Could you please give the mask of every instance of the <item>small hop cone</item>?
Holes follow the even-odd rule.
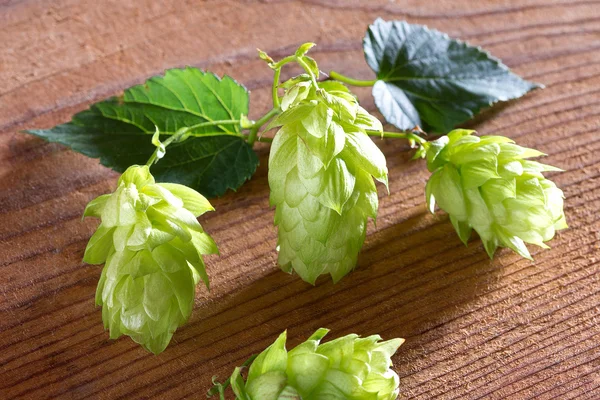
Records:
[[[527,159],[544,155],[539,151],[519,146],[509,139],[501,136],[474,136],[470,130],[454,130],[446,136],[425,144],[428,168],[432,173],[426,187],[426,198],[429,209],[433,214],[436,202],[442,210],[446,211],[461,240],[466,244],[473,229],[478,233],[488,254],[492,258],[497,247],[509,247],[524,258],[532,259],[525,243],[534,244],[547,249],[545,242],[553,238],[555,231],[567,228],[563,207],[563,192],[541,174],[545,171],[560,171],[560,169]]]
[[[105,328],[110,330],[110,338],[115,339],[124,334],[155,354],[162,352],[169,343],[176,328],[186,322],[192,311],[196,285],[201,278],[208,287],[208,280],[202,255],[218,253],[216,245],[210,236],[204,232],[196,217],[214,208],[202,195],[184,185],[165,183],[155,183],[148,167],[135,165],[127,169],[120,178],[115,193],[100,196],[89,203],[83,215],[101,218],[101,223],[86,247],[84,261],[91,264],[105,264],[96,292],[96,304],[102,306],[102,315]]]
[[[365,129],[382,131],[380,122],[359,106],[355,98],[346,87],[337,82],[321,82],[318,90],[309,82],[300,81],[289,88],[281,101],[283,112],[270,126],[282,126],[275,137],[270,151],[269,166],[270,203],[276,206],[275,224],[278,228],[279,265],[286,272],[296,271],[303,280],[313,284],[321,274],[330,274],[335,283],[355,267],[358,254],[365,239],[367,218],[377,218],[378,198],[373,178],[387,184],[387,170],[385,158],[378,148],[368,136]]]
[[[291,399],[314,400],[320,399],[339,400],[395,400],[399,393],[399,377],[391,368],[391,357],[402,343],[404,339],[394,339],[383,342],[378,334],[364,338],[354,334],[348,335],[320,345],[320,340],[328,333],[327,329],[320,328],[308,340],[288,352],[285,347],[286,332],[282,333],[277,340],[257,357],[251,365],[245,383],[242,377],[240,368],[236,368],[231,378],[232,389],[239,400],[276,400]]]

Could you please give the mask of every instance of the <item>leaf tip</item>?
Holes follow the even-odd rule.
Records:
[[[303,44],[296,50],[295,55],[297,57],[301,57],[305,55],[309,50],[316,46],[316,44],[312,42],[308,42]]]
[[[530,86],[530,90],[535,90],[539,89],[542,90],[546,88],[546,87],[547,86],[542,83],[527,81],[528,82]]]
[[[274,63],[274,60],[265,52],[258,48],[257,47],[257,51],[260,59],[270,64]]]

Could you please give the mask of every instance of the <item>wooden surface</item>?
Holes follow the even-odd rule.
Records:
[[[348,1],[308,0],[302,1],[0,0],[0,381],[0,398],[63,399],[204,398],[213,374],[222,379],[251,354],[262,350],[286,327],[293,346],[320,326],[333,328],[332,337],[353,332],[408,339],[393,360],[401,379],[401,398],[430,399],[599,399],[600,272],[600,2],[584,0],[470,0]],[[501,133],[550,154],[545,161],[567,170],[551,176],[566,193],[566,215],[571,228],[558,234],[548,250],[532,248],[536,262],[529,262],[504,249],[490,262],[478,239],[463,247],[445,215],[426,213],[423,191],[427,174],[424,162],[412,162],[403,141],[381,142],[390,170],[390,195],[382,195],[377,228],[371,224],[357,270],[335,286],[324,278],[314,287],[279,271],[276,262],[273,210],[268,207],[267,148],[260,148],[261,165],[253,179],[236,192],[214,201],[217,211],[200,219],[219,244],[223,255],[207,260],[213,291],[199,290],[190,323],[178,330],[170,347],[160,356],[151,355],[127,338],[110,342],[92,298],[102,268],[81,263],[84,247],[98,221],[80,219],[85,204],[97,195],[113,190],[117,175],[94,160],[18,132],[23,128],[48,127],[67,121],[73,113],[169,67],[192,65],[231,75],[251,89],[251,108],[255,117],[268,109],[271,72],[256,56],[256,46],[280,58],[308,40],[319,44],[313,53],[324,72],[332,68],[357,78],[372,79],[361,53],[361,40],[367,24],[379,16],[423,23],[487,48],[521,75],[548,86],[519,101],[497,108],[469,125],[484,133]],[[368,109],[375,109],[367,88],[356,91]]]

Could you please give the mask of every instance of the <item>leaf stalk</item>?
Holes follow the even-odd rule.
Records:
[[[370,136],[375,136],[383,138],[397,138],[404,139],[408,140],[412,147],[417,147],[414,145],[418,144],[420,146],[428,141],[417,134],[416,134],[414,130],[407,131],[401,132],[388,132],[384,131],[384,132],[372,130],[366,130],[367,134]],[[417,132],[421,132],[420,130],[415,131]]]
[[[349,77],[346,76],[334,71],[330,71],[329,77],[335,80],[346,83],[353,86],[362,87],[369,87],[374,86],[377,80],[360,80]]]

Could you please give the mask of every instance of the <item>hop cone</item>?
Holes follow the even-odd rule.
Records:
[[[523,257],[532,259],[525,243],[529,243],[547,248],[544,242],[552,239],[556,231],[567,227],[563,209],[563,192],[541,174],[545,171],[561,171],[555,167],[528,160],[528,158],[545,155],[539,151],[519,146],[509,139],[501,136],[472,136],[473,131],[455,130],[435,141],[425,144],[428,168],[432,173],[426,187],[426,198],[429,209],[433,213],[436,202],[447,213],[461,240],[466,244],[473,229],[478,233],[490,258],[498,246],[510,248]]]
[[[196,217],[213,208],[205,198],[194,190],[182,185],[155,182],[147,166],[132,166],[125,171],[118,181],[118,187],[114,193],[101,196],[91,201],[85,209],[84,216],[95,216],[101,218],[101,223],[86,247],[84,261],[91,264],[105,264],[96,293],[96,304],[102,306],[102,315],[105,328],[110,330],[110,336],[113,340],[124,334],[155,354],[162,352],[168,344],[176,328],[186,322],[192,310],[196,284],[202,279],[209,286],[202,255],[217,253],[217,248],[211,237],[203,231]]]
[[[282,333],[277,340],[257,357],[250,367],[247,379],[244,384],[240,368],[236,368],[231,378],[232,387],[239,400],[280,400],[287,399],[310,400],[348,400],[391,400],[397,398],[399,391],[399,376],[390,368],[392,363],[390,358],[402,343],[404,339],[394,339],[382,342],[379,334],[362,338],[354,333],[320,345],[320,341],[327,333],[328,329],[319,329],[306,341],[287,353],[285,348],[286,332]]]
[[[269,161],[269,183],[271,190],[270,203],[276,206],[275,223],[278,228],[279,265],[287,272],[296,271],[302,279],[313,284],[319,275],[329,273],[335,283],[354,268],[365,237],[367,217],[377,217],[378,199],[373,177],[387,185],[387,168],[384,156],[364,130],[382,131],[380,122],[359,106],[355,98],[346,87],[337,82],[321,82],[318,90],[309,82],[299,82],[288,89],[282,100],[283,111],[271,126],[281,126],[272,144]]]

